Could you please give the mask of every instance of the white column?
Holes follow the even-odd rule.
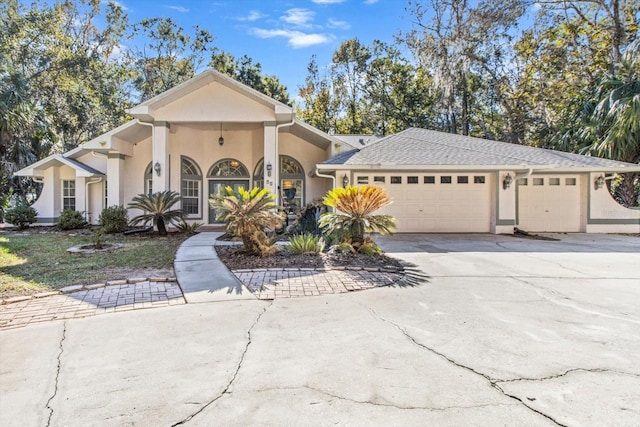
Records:
[[[512,234],[514,226],[516,226],[516,206],[517,202],[516,191],[517,185],[514,171],[498,171],[494,176],[494,193],[493,202],[496,208],[491,211],[495,211],[494,218],[491,225],[491,232],[495,234]],[[508,174],[511,178],[511,181],[505,189],[505,179]]]
[[[86,212],[86,184],[86,177],[76,177],[75,182],[75,200],[76,210],[82,213],[84,218],[88,221],[89,217],[89,212]]]
[[[169,174],[170,170],[169,165],[169,122],[155,122],[154,127],[152,145],[153,192],[165,191],[170,189],[170,185]],[[156,171],[156,164],[160,165],[160,175]]]
[[[279,168],[278,155],[276,122],[264,122],[264,163],[265,167],[264,176],[264,186],[272,191],[276,196],[276,204],[280,203],[280,193],[278,189],[279,183]],[[269,177],[266,168],[266,164],[271,164],[272,168],[271,175]]]
[[[118,205],[126,206],[124,199],[124,156],[117,154],[109,154],[107,161],[107,205],[110,206]]]

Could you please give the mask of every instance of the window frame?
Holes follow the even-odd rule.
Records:
[[[191,219],[202,219],[203,215],[202,202],[202,186],[203,178],[201,169],[197,163],[192,159],[186,156],[181,156],[180,169],[181,174],[180,185],[180,194],[182,200],[190,200],[197,199],[197,213],[185,213],[186,218]],[[194,181],[196,184],[195,190],[197,191],[197,196],[185,195],[185,183],[189,183]],[[184,170],[189,162],[191,171],[197,173],[188,173]],[[184,205],[181,200],[181,207],[184,211]]]
[[[68,209],[76,211],[76,180],[74,179],[72,180],[62,180],[62,199],[61,212]],[[66,201],[71,199],[73,208],[66,207]],[[68,188],[66,184],[73,184],[73,186]],[[72,195],[67,194],[67,191],[72,191]]]

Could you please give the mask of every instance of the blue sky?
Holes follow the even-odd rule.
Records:
[[[320,67],[330,64],[333,51],[345,40],[356,37],[368,45],[375,39],[391,42],[400,29],[407,30],[411,27],[409,15],[405,10],[407,2],[403,0],[199,0],[188,1],[170,0],[165,1],[129,0],[118,0],[125,9],[132,23],[150,17],[171,17],[186,30],[198,25],[210,31],[215,37],[213,45],[238,57],[246,54],[262,65],[264,73],[276,75],[287,87],[291,98],[295,97],[307,74],[306,68],[313,54],[317,55],[317,61]]]

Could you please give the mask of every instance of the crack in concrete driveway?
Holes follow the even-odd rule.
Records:
[[[46,407],[49,411],[49,415],[47,420],[46,427],[49,427],[54,413],[54,409],[51,405],[52,400],[57,396],[58,390],[59,379],[61,368],[61,358],[64,351],[63,344],[66,338],[67,328],[66,322],[64,322],[60,341],[59,342],[59,348],[60,350],[57,357],[57,362],[56,373],[54,383],[54,389],[52,394],[49,398],[46,403]]]
[[[494,378],[471,367],[458,362],[441,352],[435,349],[417,341],[417,339],[407,332],[407,330],[397,323],[378,314],[376,311],[369,307],[368,309],[372,316],[383,322],[387,323],[393,326],[409,339],[413,344],[438,356],[439,356],[448,362],[460,368],[464,369],[484,378],[489,382],[490,386],[498,391],[505,396],[517,401],[518,402],[528,409],[544,417],[559,426],[566,427],[566,425],[561,423],[549,415],[530,406],[519,397],[508,393],[498,385],[502,380]]]
[[[210,400],[196,411],[180,421],[171,425],[173,427],[186,424],[195,417],[228,393],[236,379],[245,359],[247,352],[252,342],[252,338],[251,334],[253,329],[259,322],[262,317],[273,304],[275,301],[271,301],[258,315],[250,326],[247,331],[247,341],[234,372],[231,378],[222,391],[217,396]]]

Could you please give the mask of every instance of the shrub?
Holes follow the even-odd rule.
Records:
[[[294,254],[317,254],[323,251],[325,246],[322,238],[308,233],[292,236],[289,240],[289,242],[286,247]]]
[[[293,234],[294,233],[311,233],[316,235],[320,234],[320,230],[318,222],[319,213],[326,212],[326,208],[324,205],[322,200],[316,200],[307,204],[298,211],[295,219],[287,228],[287,233]]]
[[[243,250],[248,253],[263,256],[275,254],[279,249],[274,240],[268,236],[265,230],[278,228],[284,220],[284,215],[274,210],[278,208],[273,201],[275,197],[270,190],[256,187],[249,191],[241,187],[235,192],[232,187],[228,186],[209,200],[211,206],[218,212],[217,219],[226,223],[226,231],[240,237],[243,242]]]
[[[95,231],[92,237],[92,241],[95,248],[96,249],[103,249],[104,246],[106,242],[106,240],[104,236],[105,231],[103,227],[101,227]]]
[[[135,225],[142,223],[146,225],[150,223],[156,226],[160,235],[163,236],[167,235],[166,223],[172,224],[184,219],[184,215],[182,209],[172,209],[174,205],[180,201],[180,196],[177,192],[169,191],[163,191],[154,193],[150,195],[144,194],[140,194],[134,197],[128,205],[129,208],[138,209],[145,212],[131,219],[131,224]]]
[[[198,233],[198,229],[204,224],[200,223],[190,223],[192,224],[186,223],[183,219],[183,221],[177,224],[176,227],[179,232],[187,234],[196,234]]]
[[[387,195],[385,190],[376,186],[348,186],[344,188],[336,188],[329,191],[323,200],[325,205],[335,208],[336,212],[324,213],[320,219],[320,224],[327,233],[349,237],[353,246],[358,249],[364,242],[364,233],[376,231],[382,234],[391,234],[395,228],[395,219],[388,215],[372,215],[375,211],[391,203],[391,199]]]
[[[82,214],[78,211],[69,209],[66,209],[62,211],[57,224],[57,227],[62,230],[69,230],[81,228],[87,224]]]
[[[118,233],[126,230],[129,220],[127,210],[122,206],[117,206],[116,205],[105,208],[101,213],[98,220],[102,230],[106,233]]]
[[[377,255],[382,253],[382,249],[374,242],[370,239],[365,239],[364,243],[358,248],[358,252],[362,253],[362,254],[370,256]]]
[[[27,228],[31,224],[37,222],[37,211],[33,207],[24,205],[20,205],[6,211],[4,219],[9,223],[21,229]]]

